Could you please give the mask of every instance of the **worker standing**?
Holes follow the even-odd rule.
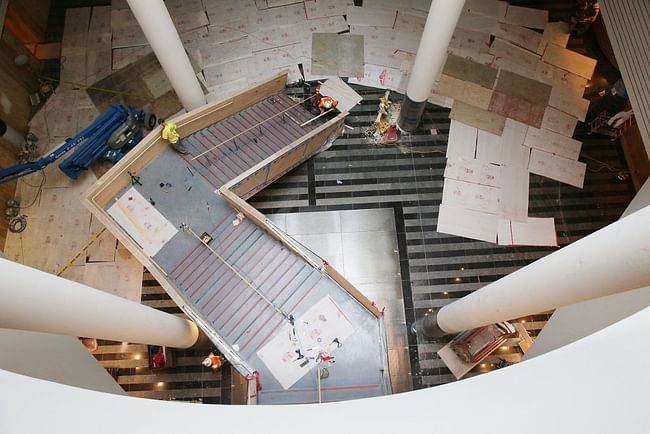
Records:
[[[163,130],[162,131],[162,137],[164,140],[168,140],[174,150],[182,154],[188,154],[189,150],[185,146],[180,140],[180,136],[177,131],[177,128],[175,124],[171,122],[162,121]]]

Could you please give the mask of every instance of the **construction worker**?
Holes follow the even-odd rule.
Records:
[[[170,122],[162,121],[163,130],[162,131],[162,137],[164,140],[168,140],[174,150],[182,154],[188,154],[189,150],[185,146],[180,140],[180,136],[177,131],[177,128],[175,124]]]
[[[338,101],[328,96],[322,96],[319,101],[318,104],[318,108],[320,111],[320,113],[324,113],[324,112],[337,106],[338,102]]]
[[[208,356],[203,360],[202,365],[207,368],[211,368],[215,370],[219,369],[223,364],[223,360],[220,356],[216,355],[212,352],[210,352]]]

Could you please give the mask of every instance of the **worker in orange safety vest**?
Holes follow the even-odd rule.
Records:
[[[223,360],[220,356],[213,354],[215,353],[210,352],[208,356],[203,360],[202,365],[207,368],[211,368],[215,370],[219,369],[223,364]]]
[[[337,106],[338,102],[338,101],[328,96],[322,96],[318,104],[318,107],[321,113],[323,113],[327,110],[331,109]]]

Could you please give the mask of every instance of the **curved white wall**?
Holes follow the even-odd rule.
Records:
[[[590,433],[646,433],[648,426],[648,405],[650,398],[650,340],[646,338],[650,325],[650,307],[592,335],[557,350],[519,364],[488,374],[430,389],[379,398],[319,405],[285,406],[228,406],[187,404],[117,396],[80,389],[0,371],[0,433],[15,434],[45,432],[49,434],[113,434],[118,429],[140,434],[223,432],[230,434],[285,434],[289,431],[305,431],[311,434],[354,433],[390,434],[411,432],[454,433]],[[107,412],[115,416],[106,421]]]

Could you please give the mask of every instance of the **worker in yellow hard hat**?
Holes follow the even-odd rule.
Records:
[[[188,154],[189,150],[185,146],[180,140],[180,136],[177,131],[177,128],[175,124],[171,122],[162,121],[163,130],[162,131],[162,137],[164,140],[168,140],[174,150],[182,154]]]

